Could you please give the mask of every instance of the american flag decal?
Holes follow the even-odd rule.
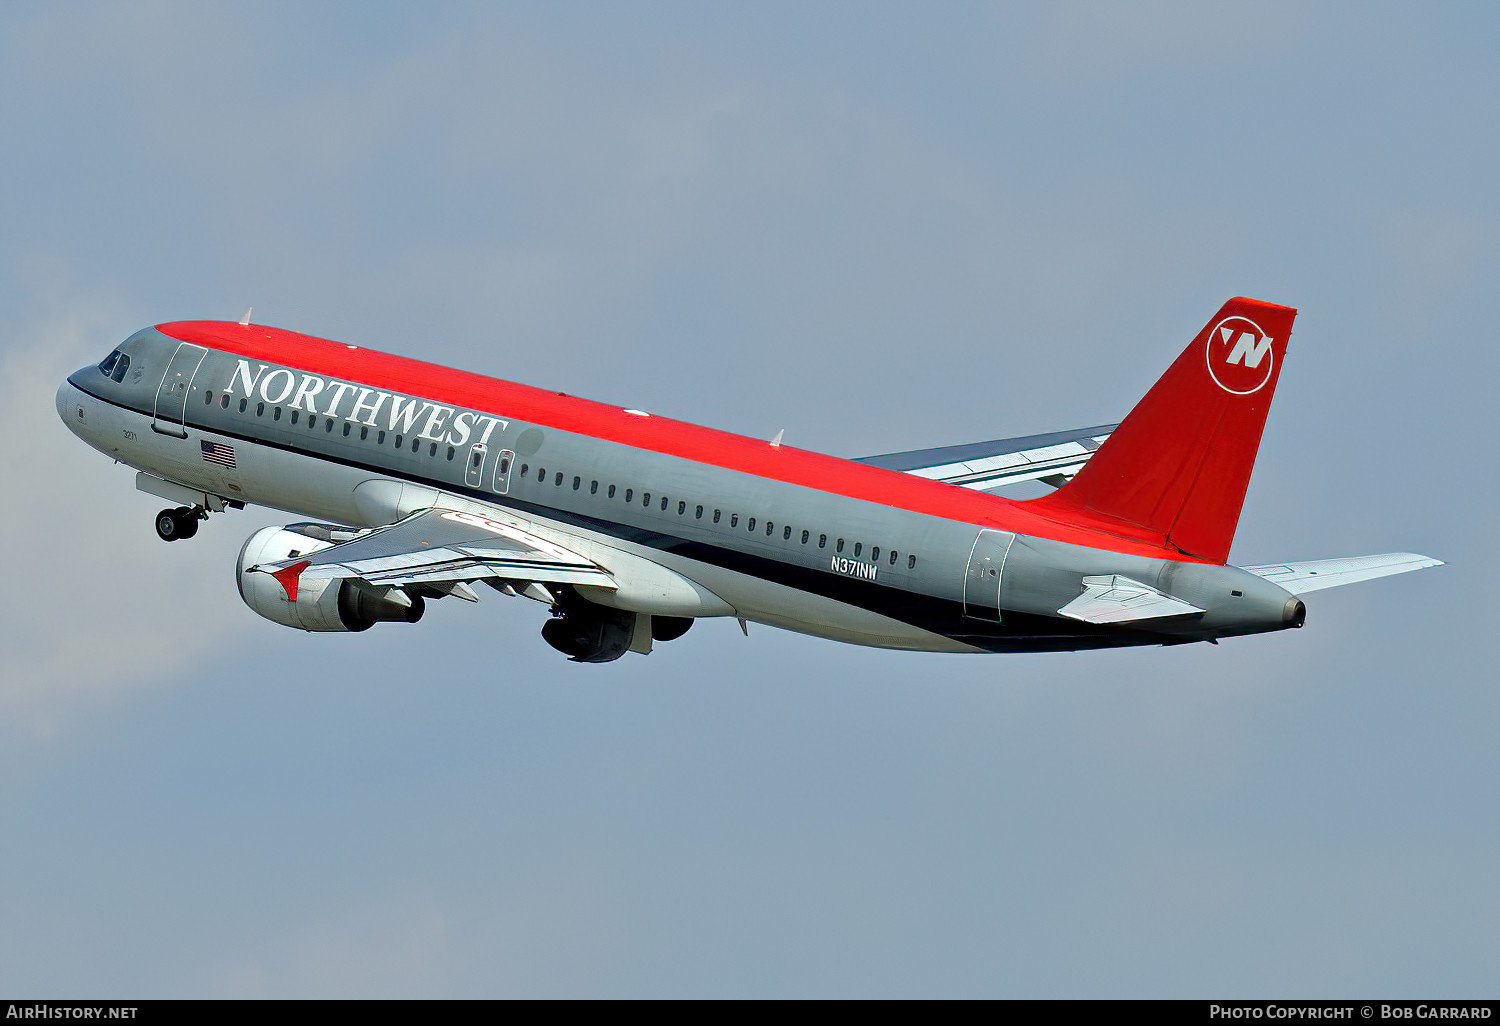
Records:
[[[234,450],[231,446],[209,441],[200,441],[203,460],[232,469],[236,466]]]

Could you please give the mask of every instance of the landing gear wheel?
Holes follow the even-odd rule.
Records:
[[[158,513],[155,520],[155,528],[158,535],[162,540],[171,542],[183,537],[184,525],[178,516],[175,510],[167,509]]]
[[[193,537],[197,533],[199,517],[197,511],[188,507],[180,507],[175,509],[163,510],[157,514],[155,521],[156,532],[161,539],[169,542]]]

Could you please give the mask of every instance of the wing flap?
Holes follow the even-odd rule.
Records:
[[[1032,480],[1063,481],[1077,474],[1117,425],[1104,425],[1061,432],[946,446],[866,457],[855,461],[933,480],[981,490]]]
[[[1388,553],[1386,554],[1273,564],[1242,568],[1277,584],[1296,595],[1373,579],[1443,565],[1443,561],[1413,553]]]
[[[1096,624],[1126,623],[1142,620],[1202,613],[1202,609],[1165,594],[1150,586],[1121,575],[1104,575],[1082,577],[1083,593],[1059,609],[1059,614],[1073,619]]]

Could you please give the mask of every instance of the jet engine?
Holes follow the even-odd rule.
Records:
[[[296,601],[290,601],[281,583],[266,572],[248,572],[250,568],[305,556],[353,537],[356,532],[320,524],[295,524],[282,527],[269,527],[252,534],[240,551],[236,571],[238,585],[243,601],[258,614],[277,623],[307,631],[328,632],[356,632],[366,630],[378,622],[418,622],[425,611],[424,598],[395,587],[371,585],[356,579],[304,580],[297,589]]]
[[[563,599],[553,607],[553,617],[542,626],[542,636],[547,643],[574,661],[599,663],[612,661],[621,657],[629,650],[640,614],[601,606],[565,592]]]

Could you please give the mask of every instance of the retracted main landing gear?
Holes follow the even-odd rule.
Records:
[[[207,520],[208,513],[201,507],[188,507],[184,506],[173,509],[165,509],[158,513],[155,520],[155,529],[161,539],[169,542],[193,537],[197,533],[200,520]]]

